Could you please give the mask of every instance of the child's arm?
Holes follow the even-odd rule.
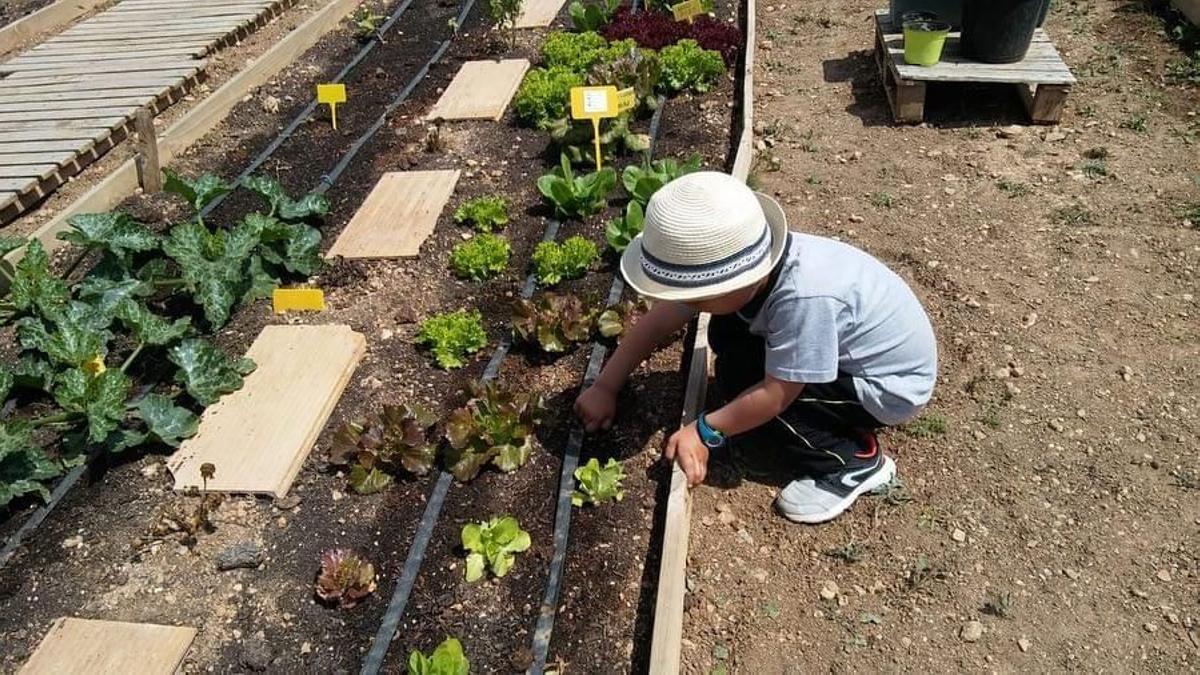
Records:
[[[592,386],[579,395],[574,408],[589,432],[610,427],[615,413],[616,396],[629,376],[659,345],[662,341],[686,325],[694,313],[680,304],[659,301],[630,328]]]
[[[728,404],[706,414],[705,419],[709,426],[727,437],[740,434],[765,424],[788,407],[803,390],[804,384],[785,381],[766,375],[762,381],[750,387]],[[691,486],[699,485],[706,476],[709,448],[702,443],[694,422],[674,433],[669,440],[664,455],[668,460],[677,459]]]

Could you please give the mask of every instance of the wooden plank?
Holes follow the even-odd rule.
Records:
[[[1070,90],[1070,86],[1060,85],[1036,85],[1036,91],[1032,91],[1028,85],[1020,84],[1016,85],[1032,121],[1037,124],[1057,124],[1060,120],[1065,102]]]
[[[191,65],[198,62],[188,58],[171,58],[159,59],[122,59],[107,61],[99,61],[85,60],[68,63],[51,63],[19,64],[11,63],[0,66],[0,72],[11,73],[12,83],[20,83],[14,76],[26,74],[32,77],[55,72],[64,72],[78,75],[83,74],[122,74],[140,72],[170,72],[185,75],[195,72],[198,68]]]
[[[34,42],[43,35],[59,30],[63,26],[108,0],[59,0],[0,29],[0,56],[10,53],[27,44]]]
[[[557,17],[566,1],[564,0],[525,0],[520,14],[514,26],[519,29],[549,26]]]
[[[447,120],[476,119],[500,120],[530,65],[527,59],[508,59],[497,61],[472,61],[464,63],[426,118],[431,119],[441,118]]]
[[[155,97],[149,94],[138,97],[130,97],[108,98],[73,100],[28,100],[29,97],[22,96],[16,101],[10,101],[9,97],[4,97],[4,102],[0,104],[0,114],[43,111],[50,110],[64,112],[78,112],[94,111],[98,109],[113,108],[125,109],[149,106],[154,103]]]
[[[207,491],[264,494],[285,496],[366,349],[365,337],[345,325],[273,325],[264,328],[246,354],[258,365],[255,371],[247,376],[244,387],[207,408],[202,415],[198,433],[167,460],[176,490],[205,489],[199,466],[211,462],[217,471],[206,483]]]
[[[48,179],[58,172],[59,168],[58,163],[36,165],[28,164],[17,164],[11,165],[4,163],[3,157],[0,157],[0,178],[25,178],[39,180],[44,179]]]
[[[96,51],[110,51],[119,46],[124,46],[126,41],[120,38],[98,38],[94,40],[82,41],[50,41],[37,46],[25,52],[26,55],[41,54],[90,53]],[[143,38],[136,41],[136,48],[143,50],[179,48],[192,48],[207,45],[212,41],[206,38],[196,38],[177,40],[169,38]]]
[[[136,65],[124,70],[109,63],[100,68],[89,70],[88,74],[93,75],[105,82],[121,83],[118,76],[122,73],[127,73],[131,76],[126,78],[125,82],[130,85],[140,79],[167,79],[173,83],[177,80],[197,75],[205,62],[201,61],[193,61],[198,66],[190,67],[152,67],[147,71]],[[14,86],[36,86],[60,84],[62,77],[80,83],[80,78],[76,75],[67,75],[60,71],[33,70],[12,73],[7,79],[7,83]],[[90,81],[85,76],[83,81]]]
[[[57,138],[77,138],[79,133],[84,132],[88,134],[82,137],[95,138],[96,132],[110,130],[124,123],[128,118],[111,117],[106,119],[63,120],[40,122],[21,121],[9,122],[0,122],[0,134],[12,132],[32,132],[44,134],[30,140],[47,140]]]
[[[734,159],[730,174],[743,181],[747,180],[754,160],[753,107],[753,77],[755,69],[756,21],[756,2],[749,0],[744,4],[745,18],[745,45],[743,63],[741,72],[742,88],[740,92],[741,122],[740,136],[734,151]]]
[[[34,190],[40,179],[33,177],[24,177],[22,178],[0,178],[0,191],[4,191],[15,192],[19,194]]]
[[[76,152],[85,147],[92,141],[81,139],[61,139],[45,141],[5,141],[0,138],[0,155],[9,154],[38,153],[55,153],[67,151]]]
[[[267,82],[334,28],[357,6],[359,0],[332,0],[276,43],[266,52],[194,107],[161,135],[159,143],[160,161],[166,164],[214,128],[249,92]],[[47,250],[56,250],[65,244],[56,237],[58,233],[68,228],[67,219],[76,214],[110,210],[138,187],[135,162],[131,159],[123,163],[103,180],[33,231],[30,236],[38,239]],[[3,259],[4,266],[15,265],[24,255],[24,248],[9,252]],[[6,222],[20,212],[0,210],[0,223]],[[7,280],[0,274],[0,293],[7,289]],[[7,150],[0,143],[0,153]],[[11,151],[27,151],[14,147]]]
[[[328,252],[327,257],[341,256],[348,258],[387,258],[417,256],[421,245],[433,230],[446,203],[453,192],[460,174],[458,170],[390,172],[383,175]]]
[[[115,51],[111,49],[93,49],[85,52],[59,53],[28,53],[12,60],[0,67],[7,67],[11,65],[81,63],[100,60],[108,61],[138,59],[191,61],[198,48],[188,48],[170,47],[161,49],[147,50]]]
[[[57,154],[37,152],[38,153],[12,153],[0,152],[0,166],[36,165],[44,163],[49,158],[57,165],[61,165],[70,161],[75,155],[69,152],[62,152]]]
[[[56,620],[33,654],[19,672],[23,675],[125,675],[132,672],[147,675],[172,675],[181,664],[196,634],[194,628],[138,623],[117,622],[64,617]]]
[[[56,129],[52,130],[26,131],[12,131],[0,130],[0,146],[5,144],[44,141],[77,141],[81,142],[98,140],[108,135],[108,129]]]
[[[81,120],[110,120],[129,116],[134,108],[129,106],[77,109],[58,109],[48,104],[41,110],[17,112],[5,112],[0,109],[0,123],[11,122],[27,122]]]
[[[680,673],[687,555],[692,501],[685,474],[676,462],[673,466],[667,501],[652,638],[649,671],[650,675],[676,675]],[[681,419],[681,427],[689,424],[697,417],[706,400],[709,365],[709,351],[707,339],[709,315],[701,313],[697,321]],[[747,48],[752,48],[753,43],[747,42]]]

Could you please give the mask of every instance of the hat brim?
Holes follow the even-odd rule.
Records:
[[[652,299],[677,302],[696,301],[717,297],[749,286],[768,276],[775,265],[783,257],[788,231],[787,218],[781,206],[772,198],[764,194],[755,192],[766,218],[772,239],[770,255],[759,264],[717,284],[686,288],[665,285],[649,278],[642,269],[642,235],[640,234],[629,243],[620,260],[620,269],[628,285],[640,295]]]

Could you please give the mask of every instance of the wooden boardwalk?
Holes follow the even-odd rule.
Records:
[[[132,133],[135,111],[146,106],[154,115],[181,98],[204,79],[205,55],[237,42],[296,0],[123,0],[115,6],[0,64],[0,225],[11,221]]]

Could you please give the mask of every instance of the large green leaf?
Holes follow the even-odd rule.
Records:
[[[133,253],[155,250],[159,244],[159,237],[143,224],[139,223],[127,214],[115,212],[79,214],[68,218],[68,223],[73,229],[58,233],[58,238],[89,250],[102,250],[111,254],[117,259],[128,262]]]
[[[311,193],[298,200],[291,199],[278,181],[264,176],[251,176],[243,181],[243,185],[249,190],[257,194],[270,205],[270,214],[286,221],[300,221],[316,216],[325,216],[329,210],[329,201],[325,195],[317,193]]]
[[[61,365],[77,367],[97,357],[104,357],[107,352],[107,343],[111,336],[107,328],[111,321],[111,317],[100,312],[95,307],[79,302],[73,302],[64,310],[57,311],[52,314],[50,328],[40,319],[29,317],[20,320],[17,325],[18,339],[23,347],[44,353],[53,361]]]
[[[215,327],[224,326],[235,303],[247,293],[251,283],[250,266],[252,254],[259,241],[259,228],[243,223],[231,230],[211,233],[200,223],[187,223],[173,227],[163,245],[163,251],[179,265],[183,279],[194,299],[204,309],[206,320]]]
[[[245,219],[247,225],[259,228],[261,245],[259,253],[266,262],[284,268],[289,272],[307,277],[318,271],[324,263],[320,255],[321,232],[305,223],[291,223],[250,213]]]
[[[48,391],[52,388],[53,377],[55,373],[54,368],[45,360],[32,353],[24,353],[11,368],[14,378],[14,387]]]
[[[125,414],[125,404],[130,392],[131,382],[125,374],[117,369],[110,369],[93,376],[78,367],[63,372],[57,378],[54,392],[55,400],[65,411],[85,414],[88,422],[88,437],[90,441],[100,443],[115,430]]]
[[[0,507],[25,494],[37,493],[44,499],[49,499],[49,490],[42,482],[61,474],[61,468],[32,442],[30,428],[26,425],[18,423],[0,424]]]
[[[191,321],[188,316],[171,321],[152,312],[141,303],[131,299],[127,299],[117,307],[116,316],[134,335],[138,342],[145,345],[162,346],[175,342],[187,334],[191,329]]]
[[[254,370],[254,363],[248,358],[230,359],[225,353],[208,341],[198,338],[192,338],[183,341],[171,348],[168,353],[168,357],[179,369],[175,379],[182,383],[193,399],[205,406],[215,403],[221,396],[239,390],[243,385],[243,376]]]
[[[67,305],[70,295],[66,282],[56,276],[50,271],[48,255],[40,242],[32,239],[26,247],[24,257],[15,265],[9,300],[18,310],[27,312],[35,310],[45,316]]]
[[[198,212],[215,199],[231,191],[233,186],[226,183],[218,176],[208,173],[203,174],[194,180],[179,175],[168,169],[164,169],[164,191],[180,195]]]
[[[176,405],[170,397],[152,393],[143,398],[137,405],[138,412],[146,426],[151,437],[171,447],[178,447],[183,439],[189,438],[197,433],[199,418],[188,410]]]
[[[146,297],[153,293],[153,286],[138,279],[130,278],[115,279],[98,276],[88,276],[78,286],[78,298],[92,305],[100,313],[111,315],[115,315],[119,306],[126,301],[136,297]]]

